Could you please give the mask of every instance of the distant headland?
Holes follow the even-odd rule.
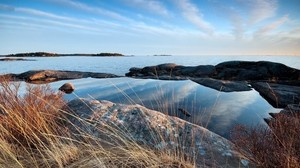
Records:
[[[117,53],[102,53],[90,54],[82,53],[66,54],[53,53],[45,52],[30,52],[28,53],[19,53],[15,54],[3,55],[5,57],[50,57],[67,56],[104,56],[102,57],[109,56],[124,56],[123,54]]]

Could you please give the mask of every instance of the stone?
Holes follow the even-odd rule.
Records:
[[[220,79],[235,80],[269,80],[273,79],[278,80],[299,80],[300,78],[300,71],[294,68],[286,66],[286,65],[279,63],[264,61],[260,61],[256,62],[252,61],[227,61],[229,62],[224,62],[219,64],[215,66],[216,68],[217,73],[216,73],[215,77]]]
[[[263,82],[255,82],[251,83],[251,85],[255,90],[259,92],[259,94],[267,100],[273,107],[278,108],[283,108],[290,104],[299,104],[300,102],[300,86],[294,86],[279,84],[275,83]]]
[[[172,152],[182,151],[186,156],[195,158],[196,167],[224,167],[253,167],[253,163],[251,163],[247,157],[238,152],[233,144],[224,138],[204,128],[175,117],[166,115],[157,111],[151,110],[139,105],[133,105],[117,104],[107,101],[99,101],[83,99],[75,99],[68,103],[68,108],[71,109],[71,115],[67,116],[71,122],[67,125],[76,137],[78,131],[87,133],[96,139],[101,139],[101,141],[109,141],[110,144],[115,142],[118,143],[123,142],[124,138],[128,140],[153,149],[160,150],[166,150]],[[123,140],[117,140],[122,136]],[[119,133],[121,135],[115,135]]]
[[[31,70],[33,71],[28,71],[23,73],[17,74],[12,74],[0,75],[0,77],[4,77],[9,76],[13,79],[10,80],[21,81],[25,81],[29,83],[33,83],[40,84],[52,82],[62,80],[76,79],[92,77],[93,78],[110,78],[121,77],[116,75],[107,73],[84,72],[76,71],[69,71],[49,70]]]
[[[66,83],[62,85],[59,89],[61,91],[68,94],[71,94],[75,89],[74,85],[71,83]]]

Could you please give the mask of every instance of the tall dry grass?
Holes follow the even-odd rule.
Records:
[[[300,135],[299,137],[300,129],[300,115],[293,112],[292,111],[290,115],[282,114],[276,115],[276,119],[270,120],[269,125],[269,129],[263,126],[247,127],[239,125],[232,131],[231,140],[238,146],[241,151],[249,153],[253,156],[253,161],[259,166],[267,168],[300,168]]]
[[[70,168],[77,167],[168,167],[195,167],[193,161],[178,153],[173,153],[168,151],[151,149],[140,145],[129,138],[124,137],[121,130],[112,127],[109,136],[113,143],[105,140],[98,139],[79,130],[80,139],[73,135],[64,125],[69,122],[65,115],[73,115],[64,108],[65,104],[62,93],[53,92],[48,85],[27,85],[25,94],[20,95],[20,83],[14,83],[10,82],[6,79],[1,79],[0,84],[0,167],[14,168],[33,167],[66,167]]]

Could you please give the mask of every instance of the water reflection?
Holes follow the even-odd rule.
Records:
[[[268,112],[274,112],[279,111],[279,109],[275,109],[270,105],[255,91],[238,92],[226,93],[217,91],[200,85],[188,80],[182,81],[166,81],[147,79],[118,78],[110,79],[96,79],[88,78],[69,81],[73,83],[76,87],[75,94],[67,95],[64,97],[69,100],[77,97],[90,97],[94,99],[109,100],[117,103],[132,104],[140,104],[151,109],[157,110],[170,115],[176,116],[194,123],[204,126],[213,131],[223,136],[227,137],[230,130],[235,124],[243,124],[250,125],[259,123],[263,123],[263,118],[268,116]],[[178,108],[183,108],[192,114],[192,117],[187,117],[181,114],[178,110]],[[66,81],[60,81],[51,84],[54,89],[58,89]]]

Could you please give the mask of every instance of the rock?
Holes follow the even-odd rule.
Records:
[[[270,118],[264,118],[264,120],[270,127],[271,125],[269,124],[276,123],[276,119],[282,120],[281,116],[282,117],[286,118],[290,123],[293,119],[297,118],[300,119],[300,104],[290,104],[288,105],[278,113],[270,113],[268,114],[272,117]],[[299,121],[298,122],[299,124]]]
[[[288,115],[295,115],[300,116],[300,104],[290,104],[282,110],[281,109],[280,113]]]
[[[75,89],[74,85],[71,83],[66,83],[62,85],[59,89],[59,90],[68,94],[72,93]]]
[[[225,92],[242,91],[247,91],[251,90],[251,88],[247,82],[243,81],[236,81],[220,80],[209,78],[191,78],[189,79],[197,83],[207,87],[212,88],[219,91]]]
[[[94,78],[110,78],[121,77],[116,75],[107,73],[99,73],[89,72],[69,71],[47,70],[31,70],[33,71],[29,71],[19,74],[12,74],[0,75],[0,77],[5,77],[10,76],[14,79],[11,80],[22,80],[31,83],[37,83],[39,84],[52,82],[61,80],[76,79],[91,77]]]
[[[199,77],[207,77],[212,76],[215,72],[215,67],[211,65],[198,65],[200,66],[190,67],[183,67],[179,69],[181,70],[177,70],[178,74],[182,76]]]
[[[232,143],[224,138],[206,129],[175,117],[168,116],[156,111],[148,109],[139,105],[131,105],[117,104],[107,101],[91,101],[84,99],[76,99],[68,103],[68,107],[71,109],[72,113],[68,118],[70,119],[71,123],[67,126],[76,134],[79,130],[89,134],[97,139],[106,140],[110,143],[119,142],[119,143],[124,141],[117,139],[121,137],[138,143],[153,149],[162,150],[167,150],[171,152],[176,152],[180,151],[184,152],[185,156],[191,157],[195,157],[196,167],[250,167],[254,165],[244,156],[237,151]],[[240,163],[248,163],[245,165]]]
[[[217,73],[215,74],[215,78],[221,79],[232,80],[299,80],[300,78],[300,71],[294,68],[289,67],[283,64],[279,63],[264,61],[253,62],[249,61],[227,61],[229,62],[224,62],[219,64],[215,66],[216,68]]]
[[[191,77],[208,77],[217,79],[228,80],[248,80],[246,81],[253,80],[300,80],[300,71],[294,68],[289,67],[283,64],[273,62],[263,61],[254,62],[248,61],[227,61],[219,64],[215,66],[211,65],[187,66],[183,66],[170,63],[157,65],[158,66],[149,66],[142,68],[131,68],[129,73],[126,74],[126,76],[134,77],[143,75],[147,77],[149,73],[155,74],[157,77],[164,75],[174,76]]]
[[[254,82],[250,84],[252,85],[251,86],[260,93],[260,95],[266,99],[273,107],[278,108],[283,108],[287,106],[289,104],[299,104],[300,102],[300,86],[292,86],[280,84],[264,82]]]
[[[18,58],[0,58],[0,61],[36,61],[32,59]]]

